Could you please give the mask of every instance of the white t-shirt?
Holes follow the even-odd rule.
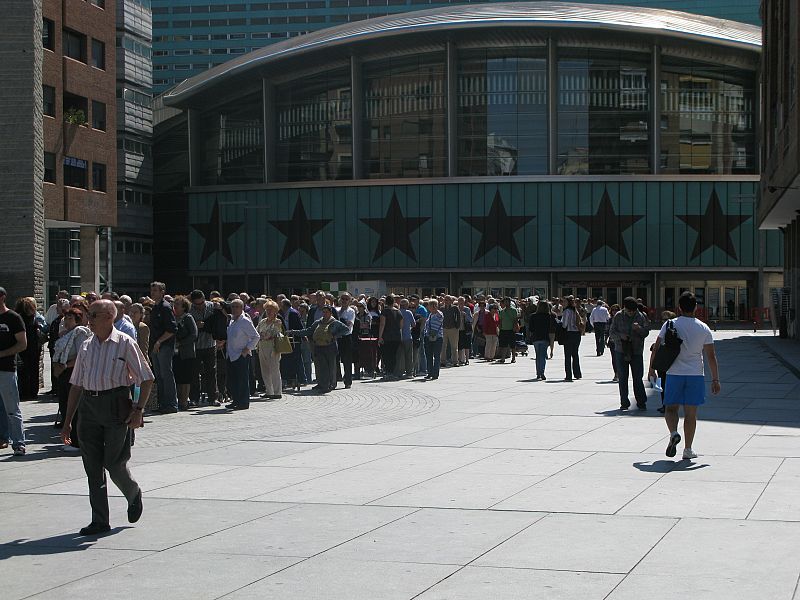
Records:
[[[667,371],[667,375],[704,376],[703,346],[714,343],[711,329],[702,321],[689,317],[681,316],[673,320],[675,328],[682,341],[680,353]],[[658,336],[663,344],[668,321],[662,327]]]
[[[347,325],[348,329],[348,335],[352,334],[355,317],[355,311],[349,306],[345,309],[339,308],[339,319]]]

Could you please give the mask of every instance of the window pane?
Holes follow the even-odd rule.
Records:
[[[414,177],[438,177],[446,175],[445,69],[443,52],[396,58],[364,64],[365,107],[364,144],[365,172],[371,178]],[[372,131],[384,132],[382,138],[374,139]]]
[[[92,101],[92,128],[105,131],[106,129],[106,106],[104,103],[96,101]]]
[[[756,173],[756,141],[755,128],[756,76],[754,72],[736,69],[730,67],[664,57],[660,84],[661,98],[661,167],[664,173],[724,174]]]
[[[500,49],[468,51],[459,54],[457,113],[458,141],[458,175],[468,176],[540,174],[547,174],[547,82],[545,49]]]
[[[264,179],[264,152],[262,95],[259,93],[237,99],[229,104],[202,114],[200,120],[202,147],[194,150],[199,152],[202,163],[202,182],[207,185],[262,183]]]
[[[95,39],[92,39],[92,66],[99,69],[105,70],[105,43]]]
[[[279,87],[276,94],[278,107],[278,176],[281,181],[296,181],[350,179],[352,175],[352,159],[351,96],[349,70],[339,69],[285,84]]]
[[[43,85],[43,114],[47,116],[55,117],[55,90],[53,86]]]
[[[628,52],[607,52],[594,49],[566,50],[561,52],[558,64],[558,173],[566,175],[579,174],[626,174],[650,172],[648,139],[649,101],[649,56]]]
[[[44,49],[54,50],[55,41],[54,28],[54,21],[44,18],[43,20],[42,39]]]
[[[86,36],[72,30],[64,29],[62,35],[63,55],[85,63],[87,62],[86,54],[87,51],[86,46],[87,40]]]
[[[44,176],[43,181],[51,183],[56,183],[56,157],[54,153],[44,152]]]
[[[99,163],[93,163],[92,168],[92,189],[96,191],[106,191],[106,165]]]
[[[69,156],[64,156],[64,185],[66,186],[87,189],[87,161]]]

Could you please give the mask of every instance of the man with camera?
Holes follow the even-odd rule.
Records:
[[[646,316],[639,311],[636,299],[632,297],[626,297],[623,301],[623,309],[616,313],[612,320],[609,335],[614,344],[614,359],[617,373],[620,396],[620,410],[627,410],[631,405],[629,398],[628,378],[629,372],[632,374],[635,399],[639,410],[646,410],[646,393],[643,382],[644,370],[643,358],[644,340],[649,335],[649,323]]]

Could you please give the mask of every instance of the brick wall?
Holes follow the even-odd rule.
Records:
[[[0,212],[3,221],[0,245],[0,284],[7,289],[11,302],[20,296],[33,295],[42,304],[44,288],[44,249],[45,245],[44,212],[42,188],[43,169],[42,100],[42,25],[41,0],[3,0],[3,33],[0,37],[0,79],[3,83],[0,94]]]

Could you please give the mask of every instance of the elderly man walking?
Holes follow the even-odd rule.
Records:
[[[106,471],[128,501],[128,521],[133,524],[139,520],[143,509],[141,488],[132,477],[127,465],[131,455],[131,431],[142,426],[142,413],[153,383],[153,375],[137,342],[129,336],[116,330],[113,325],[118,310],[110,300],[97,300],[91,306],[88,313],[90,330],[95,334],[81,344],[70,381],[71,385],[62,435],[64,445],[71,445],[71,427],[76,410],[80,409],[79,421],[80,449],[89,486],[89,496],[92,513],[91,523],[80,530],[80,535],[91,536],[110,531],[106,476]],[[141,390],[137,403],[133,406],[129,389],[132,384],[140,386]]]

